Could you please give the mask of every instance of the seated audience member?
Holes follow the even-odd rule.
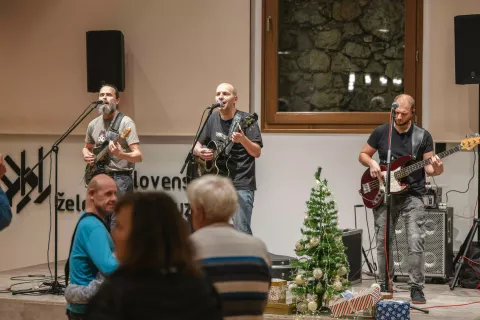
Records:
[[[12,216],[10,204],[8,199],[4,191],[3,191],[0,186],[0,230],[2,230],[6,228],[6,227],[10,225],[12,218]],[[6,168],[4,160],[2,155],[0,153],[0,179],[4,176],[6,172]]]
[[[87,309],[87,319],[134,319],[138,320],[149,319],[189,320],[196,319],[206,319],[213,320],[222,319],[219,296],[210,282],[206,280],[197,264],[193,259],[195,254],[194,249],[188,237],[188,229],[175,201],[165,193],[140,192],[126,195],[121,198],[116,209],[116,226],[111,233],[115,244],[115,253],[120,265],[118,269],[104,281],[98,292],[89,302]]]
[[[228,178],[212,175],[206,175],[191,182],[187,188],[187,192],[192,212],[192,226],[195,231],[190,237],[196,249],[196,257],[202,265],[205,274],[213,283],[220,295],[222,301],[223,317],[230,319],[261,319],[267,303],[271,280],[270,263],[269,255],[265,245],[261,240],[251,235],[236,230],[229,222],[237,209],[237,193],[232,183]]]
[[[105,223],[105,218],[114,211],[117,199],[116,195],[117,187],[114,180],[105,174],[101,174],[94,177],[88,186],[86,198],[86,207],[80,218],[72,237],[71,249],[68,261],[65,270],[65,275],[70,278],[71,282],[68,286],[75,285],[87,286],[97,277],[98,273],[105,275],[112,273],[116,269],[118,265],[117,261],[113,255],[113,242],[107,229]],[[67,314],[70,320],[77,320],[84,319],[86,308],[86,304],[76,303],[67,303]]]

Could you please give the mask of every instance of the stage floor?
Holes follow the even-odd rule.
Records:
[[[446,284],[426,284],[425,293],[428,303],[420,307],[441,306],[437,308],[429,308],[430,314],[425,314],[412,310],[411,319],[464,319],[475,319],[480,320],[480,303],[465,306],[447,307],[447,305],[462,304],[480,301],[480,290],[457,288],[452,292]],[[51,320],[60,319],[66,319],[65,312],[66,301],[63,296],[49,294],[41,295],[27,295],[19,294],[15,295],[11,293],[0,293],[0,319],[19,320],[33,319],[40,320],[47,319]],[[45,264],[0,273],[0,292],[13,285],[21,282],[25,279],[33,281],[16,285],[11,289],[15,290],[30,289],[41,284],[47,280],[40,277],[27,277],[40,275],[49,277],[49,272],[46,264]],[[395,284],[394,300],[409,300],[409,293],[401,288],[407,284],[399,282]],[[372,284],[373,280],[366,279],[353,287],[357,291]],[[294,316],[266,315],[264,319],[294,319]],[[58,264],[58,274],[63,275],[64,260]],[[12,281],[12,277],[22,277],[19,279]],[[53,264],[51,264],[52,273],[54,272]],[[63,282],[63,277],[59,279]]]

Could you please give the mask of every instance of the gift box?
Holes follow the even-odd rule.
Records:
[[[353,309],[351,302],[351,298],[342,298],[338,300],[337,300],[329,305],[329,307],[332,312],[332,314],[335,318],[340,317],[344,315],[350,314],[354,312]]]
[[[377,303],[376,308],[377,309],[376,316],[375,320],[388,320],[392,319],[399,320],[410,320],[410,303],[406,301],[386,300],[382,300]]]
[[[380,302],[381,296],[380,289],[377,287],[372,287],[358,292],[353,297],[349,298],[343,298],[332,303],[329,307],[334,317],[340,317],[344,315],[351,314],[356,312],[374,307],[379,300]]]
[[[351,300],[352,306],[354,312],[363,310],[375,306],[377,302],[381,300],[382,296],[380,290],[380,288],[376,287],[372,287],[358,292]]]
[[[269,292],[268,302],[271,303],[286,303],[286,295],[287,281],[282,279],[277,279],[273,278],[271,282],[271,286]]]

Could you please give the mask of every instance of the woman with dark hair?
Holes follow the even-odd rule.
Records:
[[[219,297],[212,285],[205,278],[194,260],[194,248],[190,242],[188,228],[174,200],[165,193],[140,192],[126,195],[117,203],[116,214],[116,226],[112,233],[115,246],[115,253],[120,265],[118,270],[108,277],[96,295],[90,300],[87,310],[87,319],[179,319],[222,319]]]

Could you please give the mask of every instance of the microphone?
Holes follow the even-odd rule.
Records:
[[[208,108],[212,109],[215,109],[224,105],[224,102],[221,101],[214,104],[213,104]]]
[[[91,103],[93,104],[97,104],[95,105],[102,104],[106,104],[107,102],[103,100],[98,100],[93,102]]]
[[[394,101],[396,102],[393,102],[391,108],[394,110],[396,110],[399,106],[398,102]]]

